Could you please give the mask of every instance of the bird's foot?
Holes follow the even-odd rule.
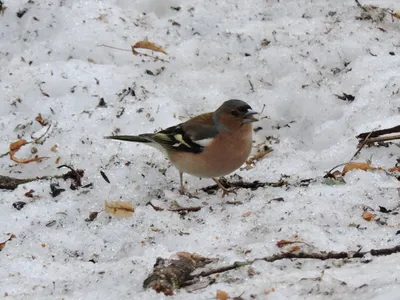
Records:
[[[237,195],[237,194],[236,190],[239,189],[235,187],[233,188],[229,188],[221,187],[220,185],[220,187],[222,191],[222,197],[228,196],[229,194],[233,194]]]
[[[230,194],[234,194],[237,195],[237,194],[236,190],[238,189],[237,187],[229,188],[226,187],[222,185],[222,184],[218,179],[214,178],[211,178],[215,181],[222,191],[222,197],[224,197]]]
[[[184,186],[181,186],[179,190],[180,195],[182,195],[186,196],[190,198],[197,198],[198,200],[198,197],[191,193],[186,190]]]

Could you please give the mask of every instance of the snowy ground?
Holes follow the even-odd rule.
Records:
[[[197,189],[212,184],[211,180],[186,176],[188,188],[200,198],[189,199],[176,193],[179,182],[177,172],[159,152],[145,146],[102,139],[118,128],[125,134],[149,132],[178,123],[185,117],[213,110],[226,99],[241,98],[260,111],[265,104],[264,119],[255,125],[263,128],[255,133],[255,145],[266,141],[274,150],[251,170],[236,172],[246,181],[277,181],[284,173],[290,181],[320,176],[332,167],[351,158],[357,146],[356,135],[361,132],[400,124],[400,20],[386,16],[382,21],[356,20],[362,11],[354,1],[305,0],[193,1],[157,0],[73,0],[35,1],[3,0],[6,9],[0,17],[0,153],[7,153],[9,144],[21,137],[31,141],[30,134],[44,129],[34,119],[39,113],[53,124],[42,145],[35,145],[39,155],[51,157],[38,163],[16,165],[7,156],[0,158],[1,174],[22,178],[58,174],[68,171],[56,166],[66,164],[85,170],[84,184],[93,183],[93,189],[70,190],[70,181],[58,181],[66,191],[54,198],[50,194],[50,181],[34,182],[0,194],[0,243],[12,232],[17,236],[0,252],[0,297],[8,295],[7,299],[158,299],[166,297],[142,288],[143,281],[150,273],[157,257],[167,257],[181,250],[220,259],[216,266],[279,253],[276,241],[297,239],[312,245],[315,251],[348,251],[392,247],[400,243],[399,215],[378,213],[380,205],[392,209],[399,205],[399,182],[382,171],[372,172],[354,171],[345,175],[346,185],[312,184],[308,187],[266,188],[239,191],[235,199],[242,201],[242,205],[230,205],[218,195],[209,195]],[[400,299],[400,258],[398,254],[384,257],[373,257],[371,262],[299,261],[258,262],[252,266],[258,273],[250,278],[246,268],[221,274],[216,283],[189,295],[185,290],[177,291],[175,299],[213,299],[217,289],[249,299]],[[92,222],[85,222],[89,212],[102,210],[105,199],[131,201],[137,207],[133,216],[121,219],[102,213]],[[385,168],[394,167],[400,151],[398,145],[364,149],[357,160],[364,161],[372,157],[373,164]],[[165,48],[169,55],[157,54],[169,62],[158,61],[98,45],[102,44],[127,49],[136,42],[147,39]],[[149,201],[166,208],[174,201],[186,206],[204,206],[201,210],[182,217],[175,212],[157,212],[145,204]],[[369,206],[387,225],[362,219],[363,208]],[[369,4],[400,10],[397,0],[369,0]],[[334,95],[344,93],[356,96],[353,102],[342,101]],[[12,206],[16,200],[29,202],[20,212]],[[29,157],[32,146],[26,146],[16,156]],[[23,195],[31,189],[40,198],[33,201]],[[118,95],[130,87],[135,93],[123,97]],[[106,183],[100,174],[100,169],[106,173],[112,184]],[[15,13],[25,8],[29,9],[20,19]],[[102,97],[107,107],[97,107]],[[269,200],[283,196],[283,203]],[[265,38],[270,45],[261,45]],[[50,151],[57,144],[57,152]]]

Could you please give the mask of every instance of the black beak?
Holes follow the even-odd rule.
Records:
[[[251,123],[257,121],[259,120],[253,116],[256,114],[258,114],[258,112],[250,110],[249,110],[245,113],[244,118],[244,123]]]

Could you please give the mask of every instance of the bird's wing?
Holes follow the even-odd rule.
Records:
[[[204,147],[218,134],[218,130],[214,124],[212,117],[212,113],[208,113],[197,116],[185,122],[165,129],[152,135],[151,139],[168,149],[172,150],[195,153],[199,153],[203,151]]]

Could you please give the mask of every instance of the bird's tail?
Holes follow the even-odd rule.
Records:
[[[106,136],[103,138],[108,139],[112,139],[116,140],[132,142],[145,143],[152,143],[153,141],[151,138],[152,134],[145,134],[137,136],[124,135]]]

